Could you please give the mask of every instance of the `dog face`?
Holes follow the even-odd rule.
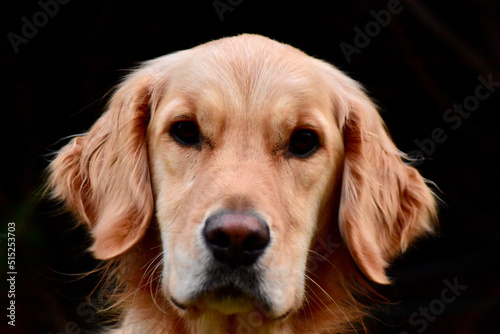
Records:
[[[276,318],[301,305],[303,297],[306,262],[313,237],[325,222],[325,211],[340,174],[344,152],[340,131],[331,106],[332,102],[314,68],[297,50],[283,46],[278,54],[272,53],[264,57],[256,55],[260,50],[249,44],[235,54],[227,54],[225,42],[215,42],[190,51],[193,55],[180,66],[186,71],[171,79],[173,83],[164,90],[162,100],[151,119],[148,135],[148,143],[158,219],[164,252],[163,288],[166,294],[185,307],[212,308],[228,314],[250,310],[258,302]],[[211,241],[206,237],[211,224],[220,224],[216,238],[229,239]],[[217,257],[217,251],[229,253]],[[246,261],[253,252],[255,258]]]
[[[55,197],[62,199],[92,231],[94,243],[91,249],[98,259],[118,259],[137,250],[147,230],[158,229],[161,241],[162,271],[160,281],[162,297],[186,318],[207,314],[217,318],[250,312],[255,309],[263,310],[270,321],[281,319],[300,310],[309,297],[304,294],[309,283],[315,285],[328,295],[329,282],[339,281],[350,263],[355,263],[366,276],[376,282],[387,283],[385,269],[389,260],[423,232],[430,230],[435,208],[432,194],[416,170],[402,162],[400,153],[390,139],[376,110],[359,85],[330,65],[306,55],[297,49],[256,35],[244,35],[216,41],[150,61],[126,79],[114,95],[108,110],[85,136],[74,138],[51,165],[51,183]],[[323,240],[335,236],[349,256],[345,262],[336,265],[334,257],[326,259],[327,268],[312,274],[309,262],[319,240]]]

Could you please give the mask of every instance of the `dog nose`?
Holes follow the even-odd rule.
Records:
[[[203,232],[206,242],[213,254],[216,260],[233,268],[240,266],[246,266],[254,264],[258,258],[262,255],[270,240],[270,234],[268,225],[261,219],[252,214],[246,213],[237,213],[225,212],[211,216],[206,220]]]

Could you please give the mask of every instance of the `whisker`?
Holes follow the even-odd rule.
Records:
[[[164,314],[168,313],[157,303],[157,297],[158,293],[160,290],[160,285],[158,282],[155,286],[155,289],[154,294],[152,290],[153,286],[153,281],[156,280],[160,281],[161,273],[159,273],[157,277],[153,278],[155,272],[163,266],[163,256],[162,258],[156,266],[155,264],[155,268],[154,268],[150,278],[150,293],[154,304],[157,308],[159,310]]]
[[[335,300],[335,299],[328,294],[317,282],[306,274],[305,277],[316,286],[327,296],[329,300],[335,304],[335,305],[339,310],[355,332],[355,333],[359,334],[352,322],[349,319],[343,310],[340,306]],[[324,302],[322,302],[325,307],[334,315],[338,317]],[[313,292],[316,297],[318,297],[316,293],[315,292],[311,290],[312,294]]]

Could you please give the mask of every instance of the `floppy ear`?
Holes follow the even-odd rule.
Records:
[[[84,223],[91,230],[94,241],[91,250],[96,258],[109,259],[126,252],[142,238],[153,215],[154,206],[150,180],[146,142],[146,129],[149,118],[152,75],[143,69],[133,74],[125,80],[112,97],[108,109],[86,134],[75,138],[59,152],[56,158],[49,166],[49,184],[53,197],[63,201],[70,210],[75,213],[80,223]]]
[[[335,93],[337,97],[336,106],[343,135],[345,148],[345,158],[343,171],[339,218],[340,230],[356,263],[363,273],[373,281],[384,284],[389,283],[385,270],[390,260],[396,255],[407,248],[410,243],[421,234],[432,231],[436,210],[434,195],[416,169],[404,163],[402,159],[404,155],[397,149],[387,133],[384,123],[375,107],[356,82],[334,68]]]

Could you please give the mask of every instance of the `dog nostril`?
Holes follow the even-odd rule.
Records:
[[[256,233],[247,237],[243,244],[244,251],[245,250],[250,252],[254,251],[257,251],[266,247],[269,241],[269,238],[265,231],[260,231]]]
[[[208,241],[213,245],[217,247],[223,248],[227,248],[231,245],[231,241],[230,238],[223,229],[216,229],[218,228],[207,231],[207,232],[205,236]]]
[[[270,239],[269,229],[266,223],[253,215],[241,213],[222,213],[209,217],[206,222],[203,233],[207,244],[216,260],[222,263],[227,264],[234,268],[243,265],[251,265],[260,257],[269,243]]]

